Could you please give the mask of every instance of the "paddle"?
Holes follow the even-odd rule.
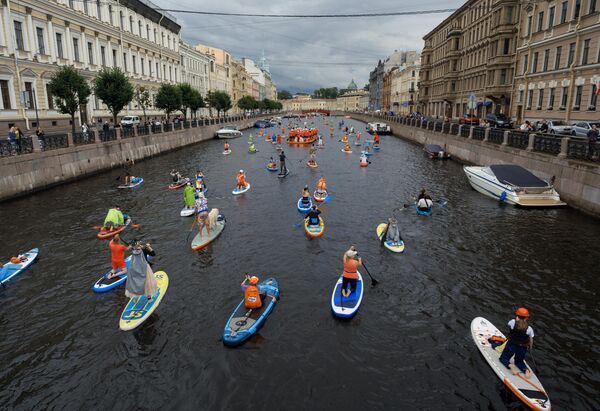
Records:
[[[320,205],[315,208],[318,209],[322,206],[326,204],[329,200],[330,199],[330,195],[327,195]],[[295,228],[298,228],[303,224],[304,220],[306,217],[307,212],[301,221],[295,225]]]
[[[362,265],[365,269],[370,278],[371,278],[372,286],[376,286],[377,285],[379,281],[374,278],[373,277],[370,273],[364,262],[363,260]]]

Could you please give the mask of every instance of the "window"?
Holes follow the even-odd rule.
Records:
[[[522,103],[523,101],[524,96],[524,92],[525,91],[521,90],[519,92],[518,102]]]
[[[585,65],[588,64],[588,59],[590,43],[591,40],[589,39],[585,39],[584,42],[582,50],[581,65]]]
[[[73,43],[74,59],[77,63],[78,62],[80,61],[79,48],[78,38],[73,38]]]
[[[138,34],[141,38],[142,34],[142,24],[141,20],[138,20]]]
[[[594,111],[596,110],[597,97],[596,92],[597,88],[596,84],[592,84],[591,89],[590,105],[587,110]]]
[[[0,93],[2,100],[3,109],[11,109],[13,108],[11,102],[9,88],[9,84],[8,80],[0,80]]]
[[[538,59],[539,54],[538,52],[534,52],[532,62],[531,72],[534,73],[538,72],[537,71]]]
[[[547,110],[553,110],[554,103],[555,97],[555,88],[550,88],[549,90],[549,94]]]
[[[154,29],[154,41],[156,44],[157,40],[157,31],[158,30]]]
[[[36,27],[37,47],[37,53],[44,55],[45,53],[44,32],[43,28],[37,27]]]
[[[89,64],[95,64],[94,62],[93,47],[93,43],[89,42],[87,44],[88,54],[88,58]]]
[[[548,15],[548,29],[550,29],[552,28],[554,24],[555,10],[555,6],[553,6],[549,8]]]
[[[56,37],[57,53],[58,57],[62,59],[63,57],[64,59],[64,53],[62,39],[62,34],[60,33],[56,33]]]
[[[114,25],[113,12],[112,5],[110,5],[108,6],[109,20],[111,25]],[[88,2],[83,2],[86,3]]]
[[[532,106],[533,96],[533,94],[534,90],[529,90],[528,93],[526,108],[528,110],[530,110]]]
[[[134,74],[137,74],[136,61],[136,56],[131,55],[133,56],[131,57],[132,61],[132,70]]]
[[[18,50],[24,50],[24,43],[22,27],[22,23],[18,21],[14,21],[14,25],[15,37],[16,45]]]
[[[169,68],[169,80],[172,81],[173,81],[172,71],[172,67],[170,65]]]
[[[123,53],[123,65],[124,71],[127,71],[128,70],[127,65],[127,54],[125,53]]]
[[[129,16],[129,29],[132,34],[133,34],[134,30],[134,27],[133,16]]]
[[[84,12],[87,16],[89,13],[88,6],[88,2],[86,1],[84,1],[83,4],[84,10]]]
[[[159,64],[157,61],[155,65],[156,68],[155,73],[155,77],[158,78],[159,76]]]
[[[542,11],[538,13],[537,30],[538,31],[542,31],[543,29],[544,15],[544,11]]]
[[[561,58],[562,46],[558,46],[556,49],[556,52],[554,69],[557,70],[560,68],[560,62]]]
[[[574,5],[573,20],[575,20],[579,18],[581,6],[581,0],[575,0]]]
[[[69,7],[73,9],[75,8],[74,5],[74,0],[69,0]]]
[[[97,8],[97,18],[100,20],[102,20],[102,12],[101,0],[97,0],[96,2]]]
[[[501,69],[500,74],[500,84],[506,84],[507,76],[507,69]]]
[[[146,28],[146,37],[149,41],[150,39],[150,27],[147,23]]]
[[[569,48],[568,56],[567,67],[570,67],[574,60],[575,46],[576,43],[570,43]]]
[[[100,49],[101,59],[101,63],[104,68],[106,65],[106,55],[105,51],[106,51],[104,46],[101,46]]]
[[[561,5],[561,17],[560,22],[561,24],[566,22],[567,21],[568,5],[568,1],[563,1]]]
[[[588,15],[589,14],[591,14],[595,12],[596,8],[596,0],[590,0],[589,3]]]
[[[145,75],[145,65],[144,67],[145,62],[144,58],[140,58],[140,62],[141,74],[144,75]]]
[[[117,52],[114,48],[112,51],[112,57],[113,67],[117,67]]]
[[[568,87],[563,87],[562,90],[561,103],[559,109],[560,110],[565,110],[567,104],[568,96]]]
[[[47,105],[47,107],[49,110],[53,110],[54,108],[54,102],[53,97],[50,91],[49,84],[46,84]]]
[[[548,49],[544,50],[543,66],[542,71],[544,72],[548,71],[548,67],[549,57],[550,50]]]
[[[26,109],[31,109],[35,108],[36,101],[35,103],[34,99],[33,84],[32,82],[24,82],[25,88],[25,92],[27,96],[27,100],[26,105],[27,105]]]
[[[509,54],[510,50],[510,39],[506,38],[508,39],[504,39],[503,52],[504,56],[505,55]]]
[[[540,89],[538,95],[537,105],[536,109],[541,111],[543,102],[544,96],[544,89]]]
[[[120,27],[123,31],[125,29],[124,24],[125,24],[124,21],[124,15],[122,11],[119,12],[120,18]]]
[[[526,55],[524,56],[523,69],[523,73],[524,75],[527,71],[528,65],[528,55]]]
[[[581,103],[582,93],[583,86],[579,85],[580,86],[576,86],[575,95],[575,100],[573,108],[573,110],[579,110],[580,108]]]
[[[527,36],[530,36],[532,32],[532,17],[530,14],[527,18]]]

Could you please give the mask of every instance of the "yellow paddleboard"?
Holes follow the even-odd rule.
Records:
[[[384,242],[384,246],[388,249],[393,252],[400,253],[404,251],[405,245],[404,247],[404,242],[401,240],[397,243],[390,241],[386,241]],[[378,225],[377,230],[377,235],[380,241],[385,230],[387,225],[386,223],[383,223]]]
[[[143,323],[154,311],[158,306],[167,290],[169,283],[168,275],[163,271],[158,272],[154,273],[157,283],[157,291],[150,300],[145,296],[131,298],[122,313],[120,319],[119,326],[121,330],[126,331],[134,329]]]

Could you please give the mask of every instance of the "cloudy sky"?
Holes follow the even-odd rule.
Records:
[[[311,91],[320,87],[346,87],[353,77],[360,88],[368,82],[368,75],[379,59],[383,59],[395,50],[420,50],[423,44],[422,37],[446,17],[449,13],[439,14],[385,17],[318,19],[211,16],[178,13],[174,13],[182,27],[182,38],[190,44],[202,43],[229,50],[236,58],[247,57],[258,60],[263,50],[271,65],[271,72],[279,89]],[[464,2],[459,0],[379,0],[375,1],[353,0],[309,0],[299,1],[281,0],[274,2],[262,0],[230,0],[219,2],[204,0],[152,0],[157,6],[166,9],[262,14],[310,14],[369,13],[444,9],[458,7]]]

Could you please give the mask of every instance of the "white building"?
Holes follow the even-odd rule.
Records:
[[[210,81],[209,76],[210,68],[215,62],[215,58],[211,55],[198,50],[193,46],[191,46],[182,41],[180,44],[181,66],[181,83],[188,83],[195,89],[200,92],[205,99],[210,89]],[[208,115],[207,109],[202,109],[201,115]]]

